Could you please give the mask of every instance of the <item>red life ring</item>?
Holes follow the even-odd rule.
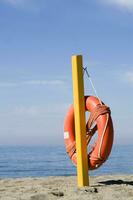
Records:
[[[109,108],[102,103],[102,106],[101,104],[98,98],[97,98],[93,96],[86,96],[85,99],[85,110],[90,112],[90,116],[89,120],[86,125],[87,129],[88,135],[87,137],[89,141],[94,133],[98,130],[98,137],[96,142],[91,152],[88,153],[88,165],[90,170],[93,170],[101,166],[107,159],[110,153],[112,148],[114,131],[113,130],[113,125],[111,117]],[[75,165],[77,164],[76,152],[75,133],[74,112],[73,104],[69,109],[65,119],[64,126],[64,140],[66,148],[66,150],[70,158]],[[91,130],[93,123],[97,123],[96,124]],[[88,124],[89,126],[89,131],[88,128]]]

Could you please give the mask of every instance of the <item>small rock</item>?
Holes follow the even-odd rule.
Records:
[[[98,189],[95,187],[86,187],[88,188],[84,188],[81,190],[89,193],[98,193]]]
[[[60,197],[64,196],[64,193],[60,191],[52,191],[51,194],[55,196]]]
[[[94,193],[98,193],[98,192],[97,188],[92,188],[88,190],[84,190],[87,192]]]

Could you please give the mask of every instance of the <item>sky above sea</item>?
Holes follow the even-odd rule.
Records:
[[[1,0],[0,3],[0,144],[3,145],[29,145],[52,145],[63,144],[63,125],[65,116],[69,106],[73,101],[72,86],[71,63],[71,56],[80,54],[83,55],[83,65],[87,68],[97,90],[97,92],[102,101],[111,108],[114,125],[115,135],[115,144],[133,144],[133,133],[132,129],[133,117],[133,1],[129,0],[66,0]],[[89,81],[85,75],[85,94],[95,95]]]

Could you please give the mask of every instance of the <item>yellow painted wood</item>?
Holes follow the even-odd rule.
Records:
[[[87,150],[86,135],[86,128],[85,111],[84,92],[83,70],[82,57],[81,55],[80,55],[76,55],[72,56],[72,71],[73,89],[74,106],[75,122],[76,141],[77,163],[77,170],[78,186],[80,187],[87,186],[89,185],[88,166]]]

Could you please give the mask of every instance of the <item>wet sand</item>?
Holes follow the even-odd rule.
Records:
[[[114,199],[121,200],[133,200],[133,175],[112,175],[110,176],[104,176],[90,177],[90,187],[78,188],[77,186],[76,177],[55,177],[33,178],[27,178],[7,179],[0,179],[0,200],[54,200],[58,199],[63,200],[116,200]]]

